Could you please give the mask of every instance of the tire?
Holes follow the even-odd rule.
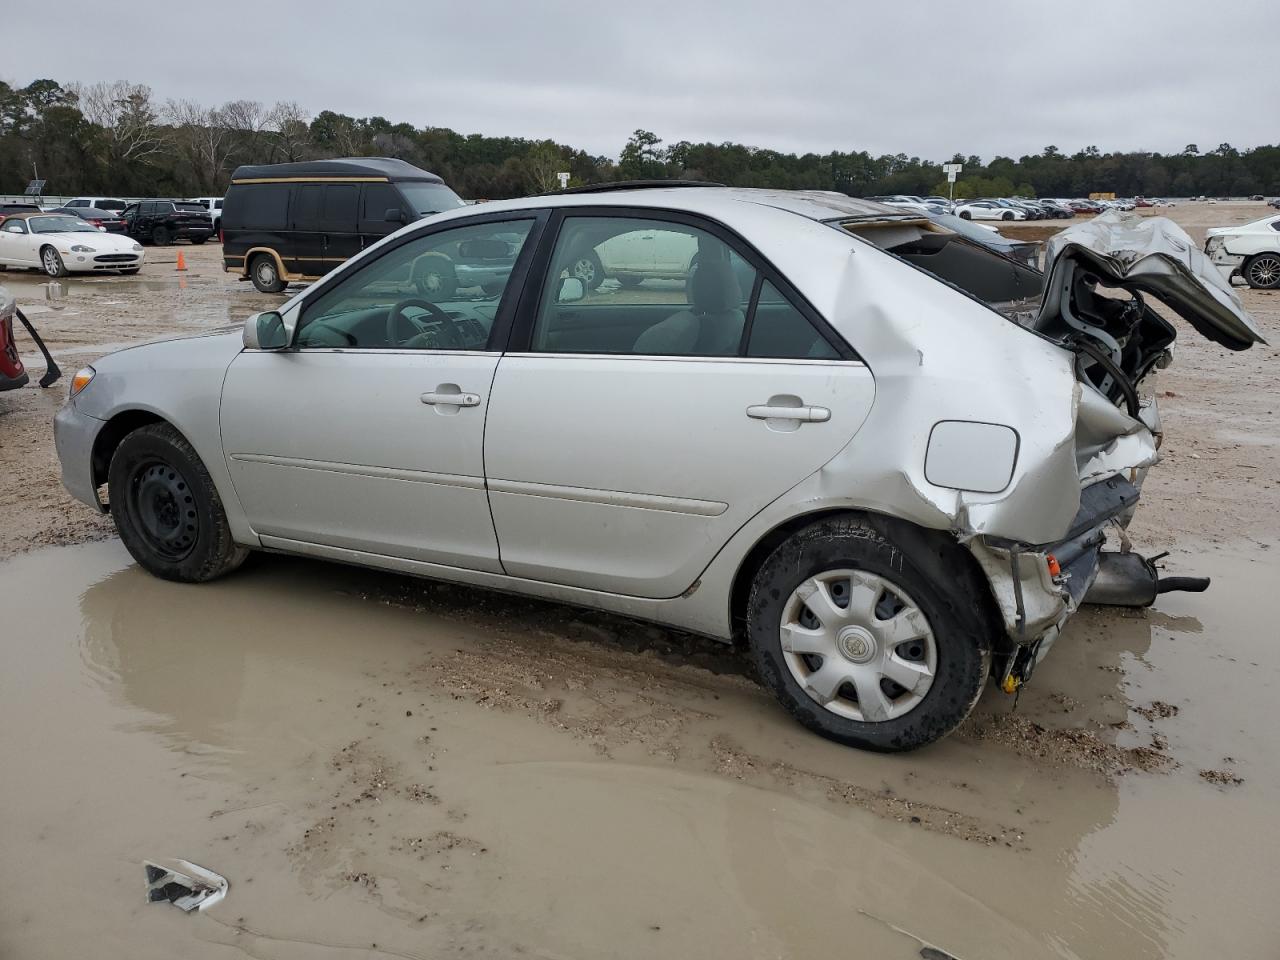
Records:
[[[287,285],[285,280],[281,277],[275,259],[269,254],[261,253],[254,256],[249,265],[249,271],[251,280],[256,289],[264,293],[278,293],[284,290]]]
[[[1241,272],[1250,287],[1256,289],[1275,289],[1280,286],[1280,254],[1276,253],[1265,252],[1253,256],[1247,260]]]
[[[64,277],[68,272],[57,250],[51,246],[45,246],[41,251],[41,268],[46,275],[52,278]]]
[[[452,263],[447,257],[430,255],[415,263],[413,275],[414,284],[422,298],[434,303],[453,297],[457,291],[458,283]]]
[[[760,679],[803,726],[825,738],[878,753],[912,750],[942,738],[964,720],[980,697],[991,667],[991,641],[997,627],[988,585],[959,545],[942,536],[890,518],[852,514],[821,520],[793,534],[766,559],[754,577],[747,612],[747,634]],[[824,626],[810,608],[814,597],[833,599],[825,608],[833,623]],[[848,676],[866,683],[866,713],[857,694],[859,689]],[[914,684],[911,690],[880,673],[883,663],[891,674]],[[784,622],[792,627],[785,651],[782,634]],[[827,704],[818,692],[810,693],[808,687],[832,692]],[[803,593],[817,583],[824,584],[806,600]],[[820,646],[832,651],[824,655],[810,652]],[[831,672],[821,674],[831,656]],[[831,638],[825,646],[816,636]]]
[[[959,217],[965,220],[972,220],[972,215],[968,210],[962,211],[959,215]]]
[[[150,235],[150,238],[154,246],[167,246],[172,242],[172,238],[170,230],[162,224],[153,228]]]
[[[603,283],[605,276],[602,264],[597,254],[593,250],[589,250],[570,261],[566,268],[571,276],[581,280],[586,290],[595,290]]]
[[[139,565],[159,578],[183,582],[204,582],[224,575],[241,565],[250,551],[234,542],[220,497],[201,459],[184,437],[168,423],[154,423],[135,430],[122,440],[111,459],[108,475],[109,505],[122,541]]]
[[[638,288],[643,282],[644,278],[633,275],[619,275],[616,278],[621,286],[628,289]]]
[[[1014,213],[1007,211],[1001,216],[1001,221],[1011,221],[1015,219]]]
[[[196,236],[190,238],[190,242],[194,245],[199,245],[203,244],[208,240],[208,236]]]
[[[220,235],[221,225],[220,218],[214,221],[212,226],[213,230],[213,235]]]

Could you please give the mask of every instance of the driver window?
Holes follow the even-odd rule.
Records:
[[[463,226],[415,238],[361,266],[303,307],[294,346],[301,349],[463,350],[485,350],[512,271],[535,221],[528,219]]]

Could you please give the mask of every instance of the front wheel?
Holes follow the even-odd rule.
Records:
[[[220,497],[200,457],[182,435],[168,423],[158,423],[139,428],[125,437],[115,452],[108,471],[109,504],[121,539],[138,564],[157,577],[184,582],[203,582],[229,573],[242,563],[250,551],[234,542]]]
[[[257,254],[250,265],[250,277],[256,289],[264,293],[279,293],[285,289],[286,283],[281,277],[275,258],[268,254]]]
[[[959,213],[959,217],[965,220],[972,220],[972,213],[966,210]]]
[[[1248,284],[1255,289],[1274,289],[1280,286],[1280,254],[1268,253],[1262,253],[1254,256],[1248,260],[1244,267],[1243,274]]]
[[[58,278],[66,275],[67,271],[59,253],[51,246],[46,246],[41,253],[41,264],[43,272],[51,278]]]
[[[961,723],[978,700],[991,666],[991,619],[979,590],[987,589],[956,553],[964,549],[906,523],[873,516],[849,516],[819,521],[791,536],[766,560],[754,578],[747,614],[748,636],[760,678],[801,724],[822,736],[850,746],[886,753],[910,750],[940,739]]]

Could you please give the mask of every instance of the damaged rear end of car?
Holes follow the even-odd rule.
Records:
[[[923,465],[881,480],[886,498],[919,497],[944,512],[949,532],[967,549],[984,572],[1002,622],[1002,635],[994,639],[993,675],[1009,694],[1029,679],[1072,615],[1086,602],[1144,607],[1168,590],[1204,590],[1209,581],[1193,577],[1162,577],[1153,561],[1133,551],[1126,533],[1149,469],[1158,462],[1163,432],[1151,376],[1171,363],[1178,329],[1149,302],[1158,301],[1202,335],[1233,351],[1263,340],[1237,297],[1182,230],[1166,218],[1131,218],[1112,213],[1062,231],[1047,243],[1044,273],[923,220],[865,217],[841,220],[837,225],[988,307],[1020,331],[1023,342],[1015,346],[974,312],[954,306],[956,329],[924,321],[921,313],[893,311],[893,322],[916,346],[921,368],[930,366],[930,348],[953,351],[941,376],[898,380],[872,357],[877,379],[877,400],[930,424]],[[950,378],[959,381],[951,419],[942,419],[925,391],[938,391]],[[986,394],[1004,398],[1004,409],[992,412]],[[998,380],[982,384],[980,370]]]

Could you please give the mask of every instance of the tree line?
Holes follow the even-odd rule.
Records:
[[[463,197],[496,199],[556,190],[558,171],[568,171],[573,185],[644,178],[704,180],[739,186],[831,190],[855,196],[947,193],[942,162],[964,163],[955,196],[1083,196],[1100,190],[1121,196],[1280,195],[1280,145],[1239,150],[1226,142],[1206,151],[1191,143],[1178,153],[1104,152],[1092,145],[1068,155],[1054,145],[1018,159],[997,156],[990,160],[958,154],[937,162],[903,154],[874,156],[866,151],[794,154],[733,143],[665,143],[655,133],[637,129],[613,159],[552,141],[458,133],[446,128],[394,123],[380,116],[356,118],[326,110],[312,116],[296,103],[235,100],[212,108],[189,100],[158,100],[146,85],[121,81],[67,85],[41,78],[19,88],[0,81],[0,194],[21,193],[30,179],[45,179],[48,195],[86,194],[178,197],[222,194],[236,165],[355,155],[396,157],[440,175]]]

